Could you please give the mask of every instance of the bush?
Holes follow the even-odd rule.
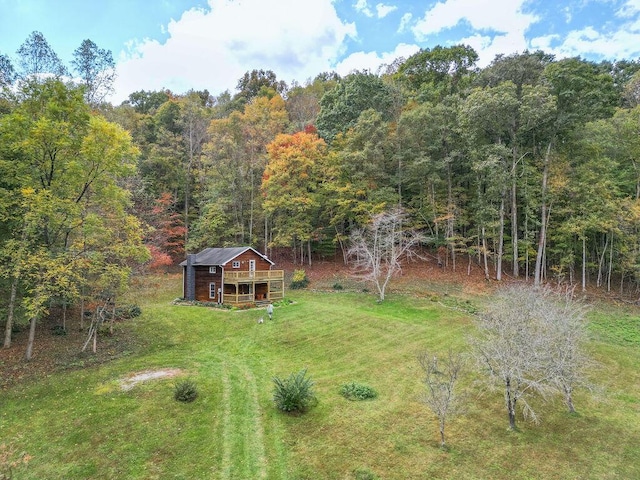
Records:
[[[63,336],[67,335],[67,332],[65,328],[61,325],[56,325],[51,328],[51,330],[53,335],[58,336]]]
[[[339,283],[334,283],[333,288],[335,290],[342,290],[343,288],[343,286]]]
[[[290,288],[293,289],[302,289],[307,287],[309,281],[306,275],[306,271],[304,269],[300,269],[294,271]]]
[[[189,380],[185,380],[176,384],[174,388],[174,396],[175,400],[187,403],[195,400],[198,394],[197,387],[193,381]]]
[[[377,397],[377,392],[371,387],[367,385],[361,384],[354,382],[350,382],[342,386],[340,390],[340,394],[344,397],[349,400],[362,400],[373,399]]]
[[[287,379],[273,378],[274,386],[273,400],[276,406],[280,411],[288,413],[303,413],[317,402],[313,389],[314,384],[310,377],[306,377],[306,368],[299,372],[291,375]]]
[[[141,315],[141,310],[140,306],[133,304],[127,304],[116,308],[116,318],[123,319],[129,319],[137,317]]]

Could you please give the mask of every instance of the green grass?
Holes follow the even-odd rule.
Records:
[[[28,466],[17,469],[15,479],[345,479],[368,478],[393,479],[640,479],[640,349],[630,326],[639,325],[636,311],[594,312],[591,318],[593,340],[588,347],[600,366],[593,373],[593,381],[601,387],[594,395],[581,392],[575,397],[578,414],[568,415],[560,401],[541,407],[542,424],[532,425],[520,420],[518,432],[510,432],[501,394],[484,390],[475,383],[479,376],[471,371],[462,380],[470,395],[466,414],[453,420],[447,428],[448,451],[440,449],[436,420],[418,400],[422,390],[421,371],[415,357],[422,351],[464,350],[466,334],[472,331],[467,300],[448,299],[448,303],[391,294],[383,304],[376,303],[374,296],[351,292],[316,293],[308,291],[288,292],[294,304],[276,308],[273,321],[257,324],[261,311],[230,311],[171,305],[171,300],[179,295],[180,280],[172,277],[138,286],[135,295],[144,315],[121,326],[138,339],[136,352],[102,366],[52,374],[48,378],[7,389],[0,399],[0,440],[32,455]],[[314,383],[318,404],[303,416],[281,414],[272,404],[273,376],[285,377],[306,367]],[[122,391],[118,382],[129,374],[157,368],[178,368],[198,385],[198,398],[190,404],[173,400],[175,378],[142,382],[129,391]],[[351,402],[340,396],[340,386],[355,379],[376,389],[379,397],[366,402]]]

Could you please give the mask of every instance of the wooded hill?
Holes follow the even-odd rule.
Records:
[[[459,270],[477,262],[489,278],[532,278],[537,283],[552,280],[635,293],[640,276],[640,64],[637,60],[594,63],[578,58],[558,59],[539,51],[496,57],[487,68],[476,68],[478,54],[468,46],[436,47],[380,67],[378,72],[355,72],[345,77],[325,72],[303,84],[286,85],[271,71],[253,70],[239,79],[236,93],[137,91],[119,107],[102,102],[113,83],[114,65],[111,55],[87,39],[74,54],[75,82],[40,33],[34,32],[19,51],[15,69],[9,56],[0,54],[0,246],[2,254],[2,286],[8,338],[16,306],[20,305],[20,318],[31,319],[32,328],[53,302],[77,305],[87,299],[112,299],[122,291],[132,270],[170,264],[205,246],[251,245],[262,251],[277,247],[290,247],[294,262],[308,262],[314,257],[346,252],[351,231],[367,222],[372,214],[399,206],[408,212],[412,228],[422,230],[445,267]]]

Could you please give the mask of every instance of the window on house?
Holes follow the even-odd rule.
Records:
[[[216,272],[216,266],[210,266],[209,269],[209,273],[211,274],[215,274]]]
[[[232,268],[240,268],[240,261],[233,261],[232,264]]]
[[[209,284],[209,298],[211,299],[215,299],[216,295],[216,291],[215,284],[216,283],[212,282],[210,283]]]

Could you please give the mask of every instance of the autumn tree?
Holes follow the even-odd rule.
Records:
[[[21,103],[0,125],[4,147],[9,154],[18,175],[19,184],[12,191],[11,209],[7,213],[15,226],[12,238],[1,246],[5,256],[12,259],[11,268],[12,281],[21,288],[23,305],[31,324],[26,359],[31,357],[36,324],[48,310],[50,298],[63,296],[70,299],[77,299],[78,271],[74,263],[83,257],[94,260],[95,256],[88,253],[98,244],[105,253],[104,264],[133,261],[147,254],[140,246],[140,237],[129,236],[122,254],[115,252],[115,242],[104,240],[116,227],[121,228],[132,218],[125,212],[129,197],[118,184],[120,179],[133,173],[136,151],[131,144],[130,137],[122,129],[98,116],[91,115],[79,88],[71,88],[51,78],[41,82],[26,82],[21,91]],[[105,218],[115,218],[108,228],[103,228]]]
[[[272,91],[257,98],[245,107],[243,112],[234,112],[226,118],[213,120],[208,129],[209,141],[203,146],[204,156],[201,177],[206,181],[202,184],[204,200],[200,207],[218,211],[217,206],[210,209],[205,205],[220,198],[229,208],[223,213],[226,218],[225,223],[231,225],[225,240],[244,244],[248,243],[253,244],[261,239],[262,225],[264,221],[260,190],[263,173],[267,163],[267,153],[266,146],[280,133],[284,132],[289,123],[284,100]],[[199,232],[203,230],[199,224],[201,220],[195,220],[193,229]]]
[[[324,186],[336,173],[330,162],[325,142],[314,133],[299,132],[292,135],[279,134],[267,147],[269,161],[263,175],[262,186],[265,211],[271,221],[273,234],[269,243],[276,246],[291,246],[296,259],[296,246],[300,245],[302,259],[304,250],[302,245],[307,245],[307,255],[309,263],[311,262],[310,242],[317,237],[322,226],[319,222],[326,194]]]
[[[426,239],[421,233],[407,226],[407,214],[401,208],[395,208],[372,216],[370,222],[362,228],[354,230],[351,235],[351,246],[348,253],[356,273],[359,277],[374,284],[378,294],[379,301],[384,301],[386,289],[391,279],[402,270],[402,260],[409,260],[418,256],[417,249]]]

